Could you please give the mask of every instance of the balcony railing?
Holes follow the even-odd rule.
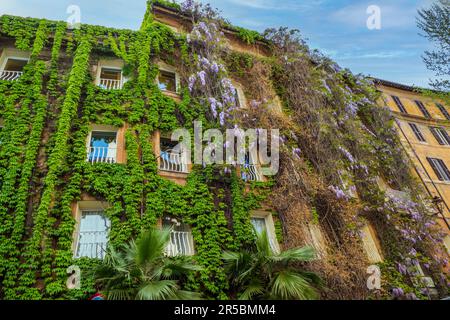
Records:
[[[86,257],[93,258],[103,259],[106,253],[108,233],[107,231],[87,231],[83,232],[80,232],[80,235],[77,247],[76,254],[76,258]]]
[[[188,172],[187,167],[186,161],[183,159],[183,155],[179,153],[167,152],[163,151],[162,153],[161,151],[160,162],[160,169],[164,171],[186,173]]]
[[[241,174],[243,180],[248,181],[262,181],[262,175],[259,170],[258,166],[253,164],[245,164],[243,167]]]
[[[121,80],[105,79],[101,78],[99,83],[99,87],[106,90],[115,90],[122,89],[123,85],[123,81]]]
[[[188,231],[171,231],[170,238],[170,242],[166,249],[166,254],[169,256],[175,256],[182,255],[187,256],[194,255],[195,252],[193,246],[192,234]]]
[[[0,80],[13,81],[14,81],[21,77],[23,73],[24,72],[18,71],[12,71],[2,70],[4,71],[0,71]]]
[[[89,149],[88,147],[88,152],[87,161],[91,163],[116,163],[117,152],[117,148],[103,147],[90,147]]]

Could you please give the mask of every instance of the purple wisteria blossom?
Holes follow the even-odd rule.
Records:
[[[404,294],[404,292],[402,288],[393,288],[392,290],[392,294],[393,296],[398,298],[399,297],[403,296]]]
[[[339,146],[339,150],[343,153],[350,162],[350,163],[354,163],[356,162],[354,158],[350,152],[348,150],[341,146]]]
[[[336,186],[329,186],[328,189],[334,192],[338,200],[339,199],[343,199],[348,200],[348,197],[345,192],[338,187]]]
[[[293,148],[292,150],[292,154],[298,158],[300,158],[301,152],[300,148]]]

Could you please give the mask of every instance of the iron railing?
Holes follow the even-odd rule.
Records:
[[[187,256],[194,255],[195,251],[194,252],[192,233],[188,231],[171,231],[170,238],[170,242],[166,249],[166,254],[169,256],[174,256],[183,255]]]
[[[178,153],[163,151],[160,156],[160,169],[164,171],[187,173],[188,171],[186,162],[183,158],[183,155],[180,153]]]
[[[88,149],[88,154],[87,161],[91,163],[116,163],[117,159],[117,148],[105,147],[91,147],[89,148]]]
[[[2,70],[4,71],[0,71],[0,80],[13,81],[14,81],[21,77],[23,73],[24,72],[18,71],[12,71]]]
[[[108,231],[84,231],[80,232],[79,239],[77,246],[76,253],[76,258],[86,257],[93,258],[103,259],[106,253],[108,233]]]

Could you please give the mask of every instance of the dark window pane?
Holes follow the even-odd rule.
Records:
[[[20,72],[24,70],[23,69],[28,62],[28,60],[24,60],[18,59],[9,58],[4,69],[6,71],[16,71]]]

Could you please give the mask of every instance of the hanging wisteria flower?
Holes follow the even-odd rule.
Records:
[[[404,295],[404,292],[402,288],[393,288],[392,291],[392,295],[395,297],[400,297]]]
[[[301,152],[300,148],[293,148],[292,150],[292,154],[298,158],[300,158]]]
[[[339,150],[343,153],[350,162],[350,163],[354,163],[356,162],[354,158],[350,152],[348,150],[341,146],[339,146]]]
[[[329,186],[328,189],[334,192],[338,200],[339,199],[343,199],[348,200],[348,197],[345,192],[338,187],[336,186]]]

